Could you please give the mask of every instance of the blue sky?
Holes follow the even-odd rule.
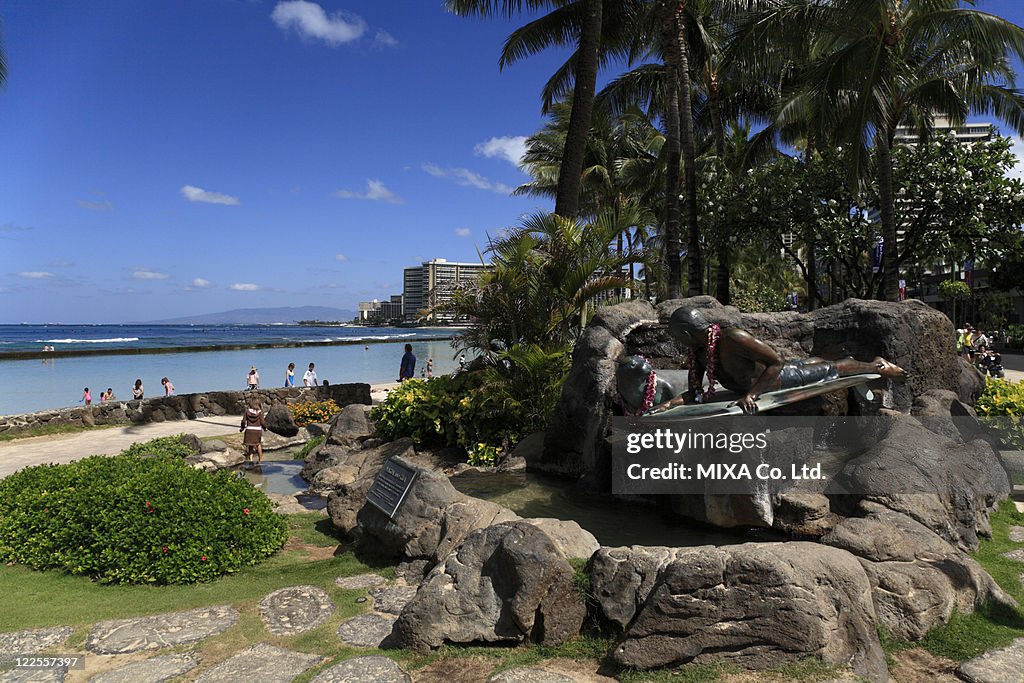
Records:
[[[355,309],[357,301],[399,293],[403,267],[434,257],[475,261],[489,234],[536,210],[552,208],[546,200],[509,197],[509,190],[527,179],[514,162],[523,138],[541,127],[539,88],[566,55],[545,53],[498,72],[497,57],[503,40],[522,20],[462,18],[444,12],[442,0],[384,2],[365,0],[92,0],[0,0],[0,19],[9,76],[0,93],[0,323],[141,321],[245,307],[321,305]],[[982,8],[1022,23],[1024,11],[1014,0],[991,1]]]

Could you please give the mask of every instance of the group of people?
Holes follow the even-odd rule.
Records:
[[[145,398],[145,391],[142,379],[137,377],[131,390],[132,400],[141,400]],[[175,392],[175,388],[172,382],[166,376],[161,379],[161,384],[164,389],[164,396],[170,396]],[[112,388],[108,387],[105,391],[101,391],[99,398],[100,402],[107,402],[115,400],[115,396]],[[89,387],[84,387],[81,401],[87,406],[92,405],[92,397]]]
[[[982,374],[1001,379],[1005,374],[1005,370],[1002,364],[1001,354],[991,349],[995,333],[988,335],[983,331],[977,330],[967,323],[964,328],[957,329],[956,350],[958,354],[967,358]]]
[[[246,379],[247,390],[258,390],[260,383],[260,376],[257,367],[252,365]],[[318,386],[320,383],[317,376],[314,363],[310,363],[307,370],[303,376],[303,386]],[[295,386],[295,363],[289,363],[286,369],[284,380],[284,387],[291,387]]]
[[[101,402],[107,402],[115,399],[115,397],[112,388],[107,387],[106,391],[101,391],[99,398]],[[83,396],[81,400],[86,406],[92,405],[92,396],[89,388],[85,387],[83,390]]]

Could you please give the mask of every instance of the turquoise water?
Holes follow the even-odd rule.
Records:
[[[162,395],[161,377],[168,376],[178,394],[223,390],[245,389],[246,376],[252,364],[258,367],[262,388],[282,386],[287,363],[296,363],[296,384],[301,386],[303,373],[310,362],[315,362],[318,379],[337,383],[356,382],[379,383],[396,381],[405,340],[395,343],[370,342],[357,345],[119,356],[94,356],[37,360],[0,361],[0,414],[6,415],[79,405],[84,387],[89,387],[96,403],[101,391],[111,386],[117,399],[130,399],[135,378],[142,378],[147,397]],[[429,357],[433,359],[435,374],[450,373],[458,364],[453,358],[454,351],[448,341],[424,342],[409,340],[417,357],[417,377]]]

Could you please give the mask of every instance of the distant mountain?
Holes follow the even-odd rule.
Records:
[[[151,324],[265,324],[281,323],[292,324],[303,320],[336,321],[345,322],[352,321],[356,316],[356,312],[351,310],[317,306],[302,306],[300,307],[258,308],[238,309],[222,312],[151,321]]]

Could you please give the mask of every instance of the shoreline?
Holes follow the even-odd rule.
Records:
[[[73,349],[49,351],[36,350],[0,352],[0,361],[11,360],[45,360],[59,358],[129,355],[157,355],[162,354],[271,349],[357,345],[447,341],[452,339],[454,335],[439,335],[412,339],[408,337],[369,340],[362,339],[298,342],[282,342],[239,344],[195,345],[172,347],[88,349]]]

